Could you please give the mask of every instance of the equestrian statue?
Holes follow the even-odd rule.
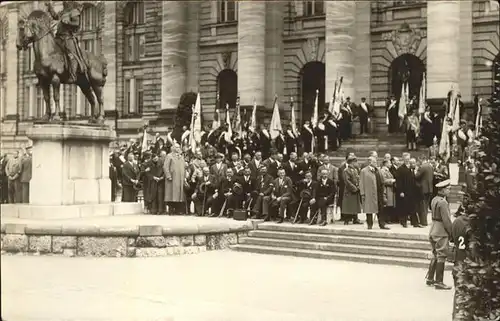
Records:
[[[34,63],[34,71],[38,79],[38,83],[43,92],[45,104],[45,111],[44,120],[60,121],[60,84],[69,84],[78,86],[90,104],[91,108],[91,114],[89,122],[102,124],[104,120],[103,99],[103,88],[106,82],[107,70],[107,60],[102,56],[97,56],[80,48],[77,36],[80,26],[80,20],[82,5],[76,1],[63,1],[63,10],[56,13],[50,2],[46,3],[48,11],[36,10],[30,13],[26,20],[19,20],[19,30],[17,42],[17,50],[27,50],[29,45],[33,46],[35,58]],[[50,85],[52,86],[55,106],[55,113],[52,114]],[[96,98],[98,103],[99,109],[96,114]],[[57,27],[55,35],[53,30]]]

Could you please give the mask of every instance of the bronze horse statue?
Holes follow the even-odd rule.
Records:
[[[89,122],[97,122],[102,124],[104,121],[103,98],[103,88],[106,82],[107,70],[107,62],[103,56],[97,56],[91,53],[82,50],[82,54],[88,65],[88,69],[85,73],[78,71],[76,75],[76,79],[71,79],[69,72],[70,61],[62,46],[57,40],[54,34],[54,21],[50,15],[46,12],[41,10],[35,10],[24,20],[19,21],[19,30],[17,42],[17,46],[18,50],[27,50],[29,45],[33,45],[34,53],[35,57],[34,62],[34,71],[38,79],[38,83],[43,92],[45,104],[45,114],[43,119],[48,121],[53,120],[57,121],[60,120],[60,84],[70,84],[78,86],[90,104],[91,108],[91,116]],[[55,106],[55,113],[52,114],[50,85],[52,86]],[[96,97],[99,105],[99,109],[96,114],[96,101]]]

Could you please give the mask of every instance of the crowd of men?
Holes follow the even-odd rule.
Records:
[[[361,224],[357,214],[365,212],[368,229],[373,228],[373,214],[377,215],[380,229],[388,229],[386,223],[398,223],[406,227],[409,221],[413,227],[428,226],[427,215],[431,198],[435,193],[435,184],[449,177],[447,164],[435,155],[436,145],[429,147],[429,154],[415,159],[408,153],[404,153],[401,158],[387,154],[380,160],[375,150],[369,154],[367,163],[360,163],[354,153],[348,153],[340,165],[334,158],[323,153],[303,152],[300,158],[295,150],[288,155],[284,155],[275,148],[273,143],[266,158],[263,151],[257,149],[252,156],[248,151],[241,156],[238,150],[230,152],[229,157],[208,143],[192,152],[187,145],[183,146],[170,138],[162,139],[158,133],[147,150],[141,156],[139,139],[114,152],[110,159],[110,176],[113,182],[113,200],[116,196],[117,186],[123,186],[122,202],[137,201],[138,190],[142,188],[145,210],[152,214],[192,214],[215,217],[231,217],[236,209],[247,211],[251,217],[273,220],[279,223],[286,221],[302,223],[325,225],[331,222],[327,217],[328,210],[340,208],[341,220],[346,224]]]

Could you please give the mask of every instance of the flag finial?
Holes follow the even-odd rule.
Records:
[[[293,96],[290,96],[290,101],[293,102],[294,101]]]
[[[319,94],[319,89],[317,89],[316,92],[316,94]]]

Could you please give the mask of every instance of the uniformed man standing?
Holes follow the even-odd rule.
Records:
[[[449,205],[446,198],[450,190],[450,180],[446,180],[435,185],[438,190],[438,195],[433,198],[431,202],[432,218],[432,223],[429,235],[429,239],[432,247],[433,257],[429,265],[426,281],[426,285],[434,285],[435,289],[442,290],[448,290],[452,288],[443,283],[443,280],[445,264],[448,252],[448,243],[452,234],[452,224],[450,218],[450,214]]]

